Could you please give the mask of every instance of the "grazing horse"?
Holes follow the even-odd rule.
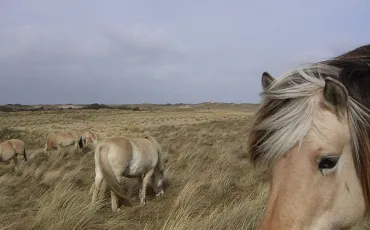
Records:
[[[363,218],[370,210],[370,99],[370,45],[364,45],[336,57],[293,70],[276,79],[267,72],[262,73],[263,100],[251,126],[248,142],[248,150],[251,162],[255,165],[263,165],[268,166],[272,175],[269,196],[265,212],[259,224],[259,230],[266,230],[316,229],[325,230],[350,228]]]
[[[146,189],[148,184],[151,184],[157,196],[164,195],[163,185],[164,169],[164,163],[162,151],[158,142],[151,136],[141,138],[136,138],[116,137],[108,139],[101,143],[96,147],[94,159],[95,161],[95,179],[94,184],[92,187],[93,190],[92,203],[96,201],[97,194],[104,179],[111,190],[111,207],[114,212],[119,211],[118,204],[118,196],[126,200],[129,206],[132,202],[119,185],[123,177],[134,178],[138,178],[139,183],[142,185],[139,194],[140,202],[143,206],[146,202]]]
[[[25,144],[22,140],[16,139],[9,139],[11,140],[7,140],[0,143],[0,162],[6,162],[12,159],[13,159],[15,166],[19,165],[18,164],[18,160],[17,158],[18,154],[22,154],[24,158],[25,161],[27,161],[27,157],[25,148]]]
[[[94,143],[92,144],[96,145],[98,141],[98,137],[96,133],[91,130],[93,129],[87,128],[80,130],[81,136],[82,136],[83,144],[86,145],[88,143]]]
[[[83,144],[82,137],[79,131],[75,129],[74,129],[70,131],[60,131],[53,133],[47,137],[47,141],[45,145],[45,151],[47,151],[51,150],[55,148],[65,147],[73,145],[78,149],[83,147]]]

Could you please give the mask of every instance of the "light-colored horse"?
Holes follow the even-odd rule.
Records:
[[[18,158],[17,160],[18,154],[22,154],[25,161],[27,161],[27,157],[26,153],[25,144],[22,140],[16,139],[9,139],[11,140],[7,140],[0,143],[0,162],[5,162],[9,161],[13,159],[15,166],[19,165],[18,164]]]
[[[74,145],[76,149],[81,148],[83,147],[83,143],[81,134],[77,129],[73,129],[69,131],[58,131],[51,134],[47,137],[47,141],[45,145],[45,151],[48,151],[54,149],[54,148],[59,149],[62,147],[66,147]]]
[[[96,133],[91,129],[89,128],[87,128],[79,130],[81,134],[84,146],[85,145],[89,143],[94,143],[92,144],[96,145],[98,141],[98,137]]]
[[[163,195],[164,193],[163,187],[164,167],[164,163],[162,151],[158,142],[151,136],[140,138],[115,137],[108,139],[98,144],[95,151],[95,179],[94,184],[92,187],[93,190],[92,203],[96,201],[97,195],[104,179],[111,192],[111,207],[113,211],[119,211],[118,204],[118,196],[126,200],[126,201],[131,206],[131,201],[120,186],[121,181],[123,177],[134,178],[138,178],[139,183],[142,185],[139,194],[140,202],[143,206],[146,202],[146,189],[148,184],[151,185],[157,196]]]
[[[248,144],[251,160],[254,164],[265,163],[271,167],[272,178],[267,206],[263,217],[259,225],[259,230],[269,230],[316,229],[325,230],[350,228],[369,213],[370,203],[370,109],[370,44],[356,48],[336,58],[313,64],[304,68],[296,69],[276,79],[266,72],[262,74],[263,100],[252,124]]]

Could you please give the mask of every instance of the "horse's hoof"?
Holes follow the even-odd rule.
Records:
[[[113,208],[112,211],[114,212],[118,212],[122,210],[119,208]]]
[[[141,206],[143,206],[147,203],[146,202],[145,200],[141,200],[140,203]]]

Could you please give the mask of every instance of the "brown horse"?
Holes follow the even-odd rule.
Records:
[[[164,169],[164,162],[161,148],[157,141],[152,136],[148,136],[143,138],[136,138],[116,137],[108,139],[101,143],[96,147],[94,159],[95,159],[95,181],[92,187],[93,190],[92,203],[95,202],[101,185],[104,179],[111,190],[111,207],[113,211],[119,211],[118,204],[118,199],[117,195],[126,200],[129,205],[131,205],[130,199],[125,193],[120,186],[120,182],[123,177],[133,178],[137,178],[142,187],[139,193],[140,202],[143,206],[146,202],[146,189],[148,184],[151,184],[157,196],[164,195],[163,185]]]
[[[254,164],[265,163],[271,167],[272,179],[267,207],[259,226],[259,230],[269,230],[316,229],[325,230],[350,228],[365,216],[370,210],[370,62],[370,45],[365,45],[357,48],[335,58],[293,70],[276,79],[266,72],[262,74],[263,100],[259,110],[255,116],[248,141],[249,153]]]
[[[9,161],[13,159],[15,166],[19,165],[18,164],[18,158],[17,160],[18,154],[22,154],[24,158],[25,161],[27,161],[27,157],[26,153],[25,144],[22,140],[16,139],[9,139],[11,140],[7,140],[0,143],[0,162],[5,162]]]
[[[81,134],[78,130],[74,129],[70,131],[61,131],[55,132],[51,134],[47,137],[47,141],[45,145],[45,151],[48,151],[54,149],[58,149],[62,147],[66,147],[74,145],[76,149],[81,148],[83,148],[83,143]]]

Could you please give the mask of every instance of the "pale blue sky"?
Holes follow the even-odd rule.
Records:
[[[245,0],[188,0],[184,1],[166,0],[107,0],[103,1],[87,0],[65,0],[61,1],[41,0],[0,0],[0,104],[13,103],[32,104],[51,103],[195,103],[207,101],[216,102],[259,102],[260,78],[263,71],[269,71],[272,75],[277,76],[300,64],[317,61],[370,42],[369,16],[370,1],[362,0],[320,0],[283,0],[279,1]]]

